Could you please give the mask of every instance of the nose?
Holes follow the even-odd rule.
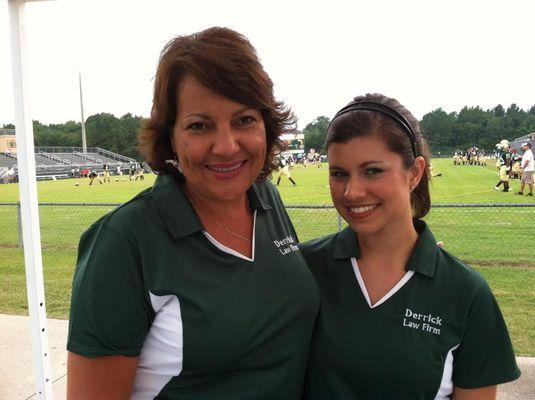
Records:
[[[343,195],[346,200],[353,200],[361,198],[366,195],[366,191],[365,186],[362,181],[358,176],[350,176],[346,182]]]
[[[218,130],[215,139],[212,150],[214,154],[219,156],[223,158],[230,158],[238,152],[240,148],[239,139],[239,133],[234,130],[231,126],[221,126]]]

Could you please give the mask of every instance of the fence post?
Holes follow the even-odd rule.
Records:
[[[342,229],[343,224],[342,219],[340,215],[340,214],[337,213],[338,229],[339,232],[343,230]]]
[[[17,208],[18,226],[18,246],[19,248],[23,248],[24,246],[23,241],[22,224],[22,220],[21,205],[20,200],[17,204]]]

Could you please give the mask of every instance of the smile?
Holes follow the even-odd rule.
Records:
[[[226,173],[235,171],[239,169],[245,163],[244,162],[240,162],[227,166],[206,166],[213,171],[220,173]]]
[[[221,163],[209,165],[206,165],[206,167],[216,179],[220,179],[224,180],[236,178],[241,174],[244,169],[244,165],[246,164],[246,159],[245,161],[237,161],[225,163]]]
[[[360,214],[368,212],[378,207],[378,205],[376,204],[374,205],[369,205],[357,207],[350,207],[350,211],[355,214]]]

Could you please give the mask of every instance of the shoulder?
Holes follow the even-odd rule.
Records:
[[[279,193],[276,187],[271,181],[266,180],[264,181],[260,181],[253,184],[252,188],[263,201],[267,203],[266,205],[274,205],[283,204]]]
[[[157,210],[152,205],[151,192],[151,188],[148,188],[93,223],[91,227],[84,233],[82,237],[94,234],[102,229],[113,231],[117,234],[130,241],[135,241],[138,232],[142,232],[148,221],[153,221],[157,214]]]
[[[322,268],[331,263],[334,257],[334,252],[339,242],[339,233],[334,233],[329,235],[302,243],[299,244],[299,248],[308,265],[312,269]]]
[[[278,190],[272,182],[267,180],[265,181],[255,182],[248,191],[248,197],[250,201],[255,209],[274,210],[278,213],[285,213],[285,208]]]
[[[436,278],[445,285],[454,289],[453,291],[460,294],[466,299],[472,298],[482,291],[492,293],[485,279],[479,272],[444,249],[439,249],[437,256],[437,274]]]

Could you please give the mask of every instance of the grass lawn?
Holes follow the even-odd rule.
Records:
[[[509,327],[515,349],[519,355],[535,356],[535,259],[533,255],[535,245],[528,247],[524,238],[534,234],[535,207],[525,208],[433,208],[427,219],[437,238],[445,242],[448,250],[471,264],[483,274],[493,289]],[[92,223],[114,206],[40,206],[41,231],[47,312],[51,318],[68,318],[70,289],[79,235]],[[298,186],[294,187],[284,177],[279,188],[301,240],[306,240],[336,231],[339,223],[334,209],[308,209],[292,208],[291,205],[331,205],[328,187],[328,170],[325,163],[323,168],[298,166],[291,171]],[[494,203],[535,204],[535,199],[494,191],[498,176],[492,161],[488,167],[470,166],[453,166],[450,159],[435,159],[433,163],[435,171],[444,174],[432,180],[432,198],[434,204],[471,203]],[[27,314],[24,266],[22,250],[18,248],[17,212],[15,206],[0,205],[0,313]],[[129,181],[127,177],[101,185],[97,183],[89,187],[87,179],[38,182],[39,202],[70,203],[122,203],[153,184],[155,176],[147,173],[145,181]],[[17,185],[0,185],[0,203],[16,202],[19,196]],[[511,181],[512,191],[516,191],[519,185],[518,181]]]

